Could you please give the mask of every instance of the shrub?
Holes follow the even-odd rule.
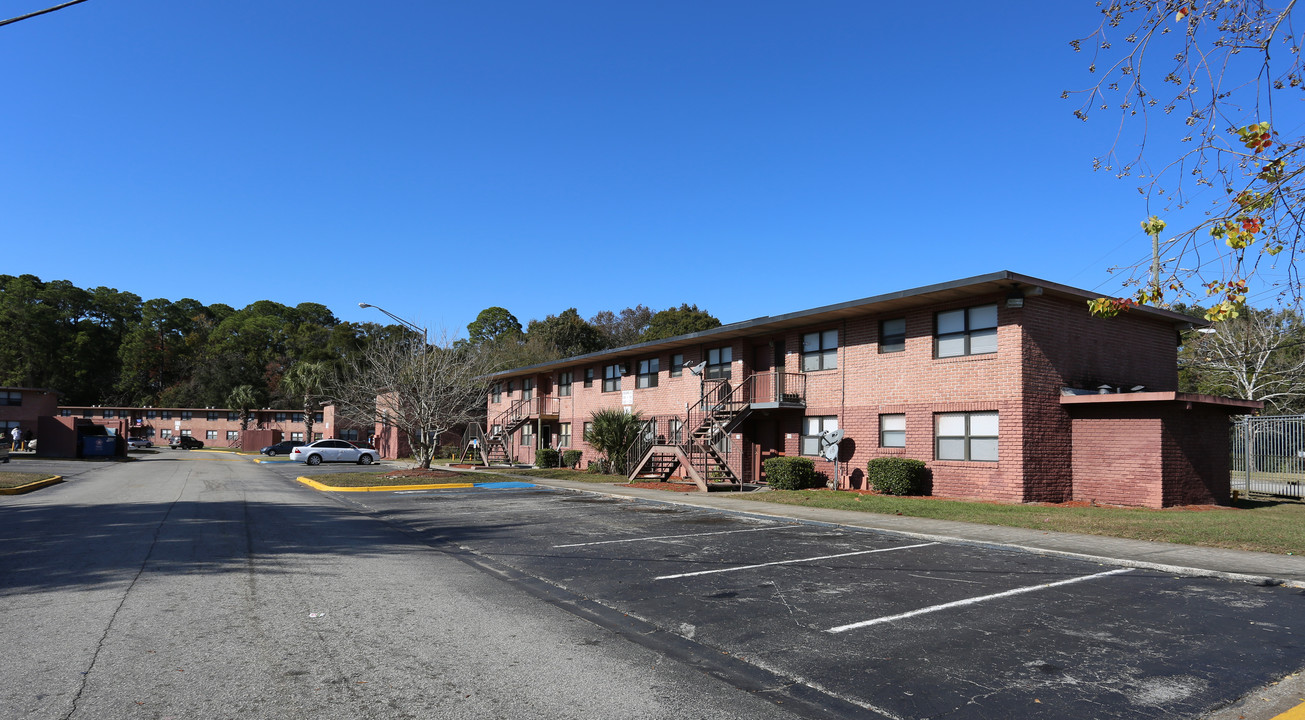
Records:
[[[643,430],[644,422],[640,413],[636,412],[632,413],[616,409],[605,409],[593,412],[590,417],[591,429],[583,434],[583,441],[604,455],[606,461],[605,472],[624,474],[626,461],[625,452]]]
[[[574,469],[578,464],[583,454],[583,452],[579,450],[567,450],[562,453],[562,462],[563,466],[569,469]]]
[[[559,459],[559,454],[556,449],[546,448],[538,448],[535,454],[535,466],[539,468],[553,468],[558,467]]]
[[[587,472],[593,474],[609,474],[609,462],[605,459],[601,459],[597,460],[590,460],[587,466]]]
[[[822,481],[816,472],[814,463],[811,459],[803,457],[774,457],[764,461],[763,466],[769,487],[778,490],[796,490],[813,488],[822,486]]]
[[[889,495],[914,495],[923,494],[927,477],[927,472],[924,462],[912,459],[892,457],[870,459],[867,469],[867,478],[870,485],[878,492]]]
[[[457,445],[445,445],[438,448],[436,457],[441,458],[457,459],[461,448]]]

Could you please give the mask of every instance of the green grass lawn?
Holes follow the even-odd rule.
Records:
[[[1305,502],[1241,499],[1233,507],[1206,509],[1153,509],[1101,507],[1066,507],[1046,505],[1014,505],[921,498],[884,496],[822,490],[778,491],[743,495],[745,499],[824,508],[928,518],[1052,531],[1088,534],[1213,547],[1276,553],[1305,554]]]
[[[628,482],[628,477],[621,475],[606,475],[562,468],[544,468],[542,469],[516,469],[499,472],[495,470],[486,471],[506,475],[520,475],[553,479],[560,479],[591,483],[602,483],[607,484]]]
[[[0,488],[8,489],[15,488],[52,477],[49,473],[31,473],[0,471]]]

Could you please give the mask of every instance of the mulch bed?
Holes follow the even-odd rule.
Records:
[[[691,483],[676,483],[668,482],[652,481],[650,482],[641,482],[629,483],[627,487],[633,487],[676,492],[699,492],[698,485]]]

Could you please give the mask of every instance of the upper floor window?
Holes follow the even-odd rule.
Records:
[[[508,398],[511,399],[512,395],[514,391],[514,385],[513,381],[508,381],[506,385],[506,393]]]
[[[274,414],[275,422],[284,422],[287,420],[288,414],[285,412],[277,412]]]
[[[886,353],[901,352],[905,350],[906,322],[904,318],[897,318],[882,321],[880,325],[880,336],[878,348],[878,353]]]
[[[528,400],[533,397],[534,382],[533,378],[525,378],[522,382],[522,399]]]
[[[827,330],[822,332],[809,333],[802,335],[802,368],[803,372],[833,369],[837,367],[838,330]]]
[[[304,422],[304,414],[300,412],[296,412],[291,414],[291,422],[296,423],[300,423]]]
[[[219,418],[219,413],[216,411],[207,411],[206,417],[208,421],[217,421]]]
[[[940,413],[935,416],[936,460],[988,461],[994,462],[998,460],[998,413],[994,411],[986,412],[954,413]]]
[[[732,374],[731,368],[732,358],[732,347],[727,346],[720,348],[714,348],[707,351],[707,358],[706,377],[710,379],[730,379]]]
[[[161,411],[161,419],[166,420],[172,420],[172,412],[167,410],[163,410],[165,411]]]
[[[567,371],[565,372],[560,372],[558,376],[558,393],[559,397],[572,396],[573,372]]]
[[[636,388],[649,388],[658,386],[659,366],[659,357],[639,361]]]
[[[22,406],[22,391],[4,391],[0,393],[0,406]]]
[[[60,408],[60,416],[65,417],[72,417],[72,410],[69,408]]]
[[[116,411],[112,409],[104,409],[102,412],[102,416],[107,419],[111,419],[116,417]]]
[[[227,420],[232,422],[239,421],[240,417],[240,413],[237,411],[231,411],[227,413]]]
[[[612,364],[603,367],[604,375],[602,391],[606,392],[621,391],[621,382],[622,368],[620,364]]]
[[[491,402],[498,403],[502,400],[502,383],[494,383],[491,387]]]
[[[157,410],[146,410],[146,417],[149,419],[153,419],[157,418],[158,414]]]
[[[682,377],[684,361],[684,355],[680,353],[672,354],[669,370],[669,377]]]
[[[324,413],[320,412],[316,412],[318,413],[314,413],[314,423],[320,423],[324,422]]]
[[[997,304],[987,305],[936,313],[935,356],[939,358],[993,353],[997,352]]]
[[[594,378],[594,368],[585,368],[584,375],[583,386],[587,388],[593,386]]]
[[[180,412],[180,419],[185,420],[191,420],[193,417],[193,411],[184,411],[184,410]]]

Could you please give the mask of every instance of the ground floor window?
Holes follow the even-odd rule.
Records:
[[[582,428],[582,440],[589,443],[588,439],[592,433],[593,429],[593,422],[584,422]]]
[[[206,440],[217,440],[217,430],[206,430]]]
[[[341,430],[339,434],[340,438],[347,441],[359,441],[359,430],[354,429]]]
[[[521,432],[521,444],[523,447],[533,445],[534,432],[534,428],[528,424],[523,426]]]
[[[668,420],[668,439],[671,444],[680,444],[683,442],[682,435],[682,421],[678,418],[672,418]]]
[[[558,447],[570,447],[572,443],[571,423],[559,423],[558,442]]]
[[[160,434],[161,438],[168,439],[172,437],[172,429],[161,429]]]
[[[822,433],[838,429],[838,416],[812,416],[803,418],[803,428],[800,440],[800,455],[817,456],[821,455],[820,438]]]
[[[291,441],[296,442],[304,442],[304,432],[291,432]]]
[[[942,460],[989,461],[994,462],[998,460],[998,414],[995,410],[986,412],[956,413],[940,413],[935,415],[935,434],[936,440],[935,459]]]
[[[229,430],[226,435],[228,441],[237,441],[239,438],[239,431],[233,431]]]
[[[880,422],[880,447],[905,448],[906,418],[905,414],[882,414],[879,416]]]
[[[186,437],[191,437],[192,435],[192,431],[188,429],[182,429],[180,432],[181,436]]]
[[[323,439],[323,433],[317,432],[312,433],[314,437],[314,441]]]

